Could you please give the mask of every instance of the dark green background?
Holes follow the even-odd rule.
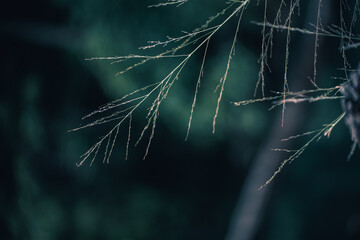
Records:
[[[101,105],[164,77],[177,62],[167,61],[153,62],[118,77],[114,76],[124,65],[102,61],[84,61],[88,57],[142,54],[138,47],[145,45],[148,40],[162,40],[169,36],[180,36],[182,30],[190,32],[224,7],[224,1],[190,1],[180,7],[147,8],[151,1],[48,0],[44,1],[8,1],[2,4],[0,12],[0,144],[1,148],[0,239],[224,239],[237,198],[252,162],[268,135],[269,129],[275,124],[280,124],[280,110],[268,111],[269,104],[256,104],[239,108],[233,106],[230,102],[252,98],[259,66],[257,60],[261,51],[261,28],[251,24],[251,20],[262,21],[262,6],[252,2],[245,13],[235,55],[232,62],[219,115],[216,135],[212,134],[212,118],[215,112],[217,96],[213,91],[225,70],[227,58],[236,24],[235,19],[229,22],[210,42],[207,62],[189,140],[184,140],[203,49],[191,60],[160,109],[160,115],[150,153],[146,161],[142,160],[146,146],[145,140],[138,147],[130,146],[129,159],[125,160],[127,125],[122,130],[109,164],[103,164],[101,155],[92,166],[75,167],[80,157],[108,128],[103,126],[72,133],[66,131],[80,125],[82,117]],[[257,232],[257,239],[360,239],[360,165],[358,152],[349,163],[345,160],[352,141],[342,121],[333,131],[330,138],[309,147],[301,157],[283,170],[273,183],[272,193],[265,211],[265,217]],[[340,83],[330,76],[341,76],[342,61],[338,52],[339,40],[328,40],[319,67],[318,79],[325,88]],[[342,112],[339,101],[312,103],[307,106],[307,121],[300,133],[318,128],[336,118]],[[281,90],[285,34],[277,32],[272,63],[273,74],[268,77],[267,90]],[[132,139],[139,135],[146,121],[145,112],[148,105],[144,105],[134,116]],[[292,37],[290,69],[301,67],[296,65],[296,45],[300,34],[294,33]],[[303,23],[308,1],[301,1],[302,14],[293,21],[295,26],[310,26]],[[338,24],[338,11],[335,6],[331,23]],[[354,57],[360,51],[355,49],[349,59],[353,63],[359,60]],[[305,138],[294,142],[295,147],[305,143]],[[277,10],[274,5],[269,11]]]

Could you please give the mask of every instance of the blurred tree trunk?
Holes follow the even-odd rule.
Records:
[[[251,240],[255,238],[263,219],[267,204],[276,180],[260,190],[258,190],[272,175],[276,171],[280,164],[287,157],[281,152],[272,151],[269,149],[276,147],[287,149],[291,149],[290,142],[280,142],[281,139],[298,134],[308,117],[306,113],[306,107],[304,104],[292,105],[288,104],[286,108],[284,127],[281,127],[280,116],[279,117],[279,122],[274,124],[267,139],[261,148],[261,151],[257,154],[246,178],[243,187],[240,192],[227,233],[226,240]],[[301,90],[306,88],[309,84],[308,76],[313,76],[314,70],[314,41],[312,37],[302,35],[298,42],[296,54],[298,61],[289,68],[289,82],[291,90]],[[317,13],[319,1],[311,1],[308,6],[305,16],[305,24],[317,22]],[[323,26],[327,26],[330,17],[331,1],[325,1],[321,9],[321,20]],[[280,51],[284,51],[281,49],[273,49]],[[319,45],[322,39],[319,38]],[[317,50],[320,51],[321,45]]]

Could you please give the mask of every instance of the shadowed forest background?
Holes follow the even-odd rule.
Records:
[[[80,125],[82,117],[102,105],[164,77],[176,62],[172,60],[161,60],[144,65],[123,75],[114,76],[123,66],[100,60],[86,61],[90,57],[142,54],[138,47],[146,45],[148,40],[164,40],[168,36],[180,36],[182,31],[190,32],[224,7],[224,1],[192,0],[178,7],[147,8],[153,1],[48,0],[28,2],[7,1],[0,9],[0,121],[1,145],[0,239],[126,239],[130,240],[151,239],[225,239],[237,202],[257,152],[265,150],[264,143],[270,136],[273,125],[281,125],[281,109],[268,110],[272,103],[260,103],[236,108],[231,102],[252,98],[259,71],[258,59],[261,53],[261,28],[250,21],[263,22],[263,5],[252,3],[244,13],[235,54],[232,61],[217,122],[216,134],[212,134],[212,122],[217,100],[214,90],[224,72],[236,25],[236,19],[232,19],[210,41],[204,73],[189,139],[184,142],[196,83],[203,55],[202,50],[192,58],[161,107],[155,135],[147,158],[143,160],[147,140],[134,147],[133,141],[129,149],[129,159],[125,160],[127,127],[122,128],[109,164],[102,164],[102,152],[91,167],[88,161],[78,168],[79,157],[109,129],[106,125],[71,133],[67,131]],[[253,239],[270,240],[293,239],[360,239],[360,162],[358,149],[350,162],[345,161],[351,146],[351,139],[346,125],[342,121],[333,131],[330,137],[310,146],[300,157],[282,171],[269,186],[269,194]],[[287,115],[285,122],[297,119],[303,121],[296,134],[316,129],[336,118],[342,111],[339,100],[303,104],[305,108],[299,116]],[[341,76],[342,60],[338,49],[339,39],[323,38],[319,49],[317,84],[327,87],[338,84],[336,77]],[[274,40],[273,57],[270,62],[272,73],[266,77],[266,93],[270,95],[272,90],[281,91],[283,76],[286,34],[277,31]],[[314,41],[314,37],[294,32],[291,36],[289,71],[301,71],[303,66],[298,61],[302,51],[313,51],[314,47],[302,49],[301,41]],[[146,105],[133,115],[132,136],[137,137],[146,123]],[[293,18],[294,26],[310,28],[305,19],[310,1],[302,1],[300,15]],[[335,3],[328,14],[330,23],[339,25],[339,10]],[[355,49],[349,56],[350,61],[359,63],[359,50]],[[292,141],[294,148],[302,145],[308,140],[302,138]],[[153,49],[145,54],[154,54]],[[261,177],[267,180],[271,175]]]

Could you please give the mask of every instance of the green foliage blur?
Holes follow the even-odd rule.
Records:
[[[240,191],[253,160],[266,138],[272,125],[280,123],[279,110],[267,111],[271,103],[259,104],[236,108],[230,102],[252,98],[258,75],[261,40],[261,28],[251,24],[251,20],[262,21],[261,6],[252,5],[245,14],[225,91],[215,134],[211,133],[217,98],[214,90],[225,70],[236,21],[232,21],[210,41],[209,51],[189,139],[184,141],[203,50],[198,53],[189,63],[160,109],[160,115],[150,153],[146,160],[142,160],[146,146],[146,140],[136,147],[130,146],[129,159],[125,160],[127,127],[122,128],[109,164],[103,164],[101,154],[91,167],[88,162],[81,167],[75,167],[80,157],[110,126],[102,126],[71,133],[67,131],[81,124],[81,118],[101,105],[163,78],[177,61],[152,62],[123,75],[115,76],[123,67],[122,63],[114,64],[103,60],[89,61],[84,60],[92,57],[142,54],[138,47],[146,45],[148,40],[164,40],[168,36],[178,36],[199,26],[225,6],[224,1],[190,1],[179,7],[147,8],[153,1],[41,0],[35,1],[8,1],[0,11],[0,33],[2,50],[0,68],[0,118],[1,148],[0,239],[125,239],[129,240],[152,239],[224,239]],[[347,128],[341,123],[332,133],[331,138],[312,146],[298,159],[286,168],[274,182],[274,190],[256,239],[358,239],[360,226],[360,167],[358,151],[350,162],[345,162],[351,143]],[[301,131],[308,131],[320,128],[324,123],[328,123],[341,113],[340,103],[336,101],[308,105],[307,115],[311,116]],[[331,86],[337,73],[336,64],[329,56],[323,59],[325,63],[318,77],[325,86]],[[274,74],[268,78],[268,89],[280,90],[283,64],[275,55],[272,66]],[[137,138],[146,123],[146,104],[134,116],[132,138]],[[280,39],[276,49],[282,49],[284,39]],[[296,142],[296,147],[305,144],[305,139]],[[332,49],[337,43],[329,41],[327,46]],[[289,63],[296,65],[296,54]]]

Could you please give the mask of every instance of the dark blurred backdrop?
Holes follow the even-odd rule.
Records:
[[[176,62],[154,62],[117,77],[116,74],[123,66],[104,61],[84,61],[90,57],[142,54],[138,47],[147,44],[147,40],[163,40],[168,36],[180,36],[182,30],[190,32],[224,7],[224,1],[190,1],[179,7],[147,8],[151,1],[39,0],[35,1],[7,1],[0,7],[0,123],[1,145],[0,239],[208,239],[224,239],[230,224],[238,197],[253,161],[270,135],[272,126],[281,124],[281,109],[269,111],[270,103],[263,103],[242,107],[234,107],[230,102],[252,98],[259,67],[257,60],[261,52],[261,29],[250,21],[262,21],[264,7],[252,1],[245,13],[217,124],[217,133],[212,134],[212,118],[215,112],[217,97],[213,92],[224,71],[237,20],[230,21],[210,42],[207,62],[189,140],[184,142],[195,87],[203,51],[193,57],[161,108],[154,139],[147,159],[142,161],[147,141],[137,146],[130,145],[129,159],[125,161],[126,128],[122,129],[109,164],[102,164],[102,156],[90,167],[88,163],[76,168],[79,157],[109,128],[102,126],[73,133],[67,131],[81,125],[81,118],[99,106],[164,77]],[[271,184],[271,192],[254,239],[360,239],[360,159],[357,151],[350,162],[345,162],[351,143],[347,128],[342,122],[332,132],[331,137],[310,146],[303,155],[285,169]],[[320,50],[318,75],[319,83],[325,87],[337,85],[339,80],[330,77],[341,76],[342,59],[338,50],[339,40],[325,39]],[[342,112],[339,101],[306,104],[305,119],[298,133],[317,129],[336,118]],[[267,77],[267,95],[272,90],[281,91],[283,77],[285,33],[277,32],[275,37],[274,56],[271,62],[272,74]],[[290,69],[303,68],[297,62],[299,51],[299,39],[308,38],[313,41],[314,37],[293,33],[291,42]],[[146,123],[146,105],[134,115],[133,129],[134,139]],[[309,27],[305,20],[309,1],[301,1],[301,14],[294,19],[294,26]],[[330,9],[330,23],[338,24],[338,5]],[[309,139],[294,140],[294,148],[301,146]],[[355,64],[359,50],[355,50],[349,58]],[[275,11],[279,3],[268,8]]]

